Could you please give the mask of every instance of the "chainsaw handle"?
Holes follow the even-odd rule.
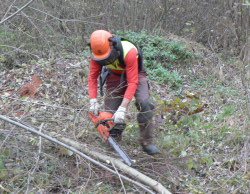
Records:
[[[104,123],[108,121],[114,121],[114,118],[109,118],[105,119],[102,119],[97,122],[95,126],[96,127],[100,124]]]
[[[106,118],[108,119],[103,119],[99,120],[100,123],[108,121],[114,121],[114,118]]]

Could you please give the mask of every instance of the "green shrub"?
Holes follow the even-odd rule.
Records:
[[[169,85],[169,86],[173,88],[178,87],[179,87],[182,80],[182,79],[178,73],[176,72],[171,72],[169,71],[165,68],[160,65],[157,66],[157,67],[153,69],[148,72],[150,79],[154,80],[162,84],[164,83]]]
[[[121,31],[117,31],[116,34],[123,37],[127,38],[139,46],[143,50],[144,65],[151,79],[152,79],[161,83],[168,83],[172,87],[178,87],[181,82],[181,78],[177,72],[172,71],[174,64],[178,64],[185,63],[193,58],[194,54],[187,49],[186,49],[184,44],[180,42],[169,40],[162,36],[158,35],[155,33],[149,34],[145,31],[137,32],[127,31],[125,32]]]

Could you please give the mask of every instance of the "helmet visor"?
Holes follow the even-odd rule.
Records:
[[[101,65],[105,66],[111,64],[118,58],[120,53],[115,49],[114,50],[113,46],[111,46],[111,50],[109,54],[104,58],[95,58],[92,52],[91,58],[92,56],[92,59],[99,63]]]

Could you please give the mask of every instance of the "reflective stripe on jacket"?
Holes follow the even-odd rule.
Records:
[[[130,42],[126,41],[122,41],[121,43],[123,48],[123,59],[125,59],[127,54],[128,54],[129,51],[133,48],[135,48],[137,52],[137,48]],[[108,65],[107,64],[107,69],[108,67],[111,71],[114,70],[123,70],[121,71],[125,70],[125,67],[122,67],[119,62],[119,59],[116,59],[114,62]]]

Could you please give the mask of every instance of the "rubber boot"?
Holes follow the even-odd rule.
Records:
[[[143,151],[150,155],[160,154],[160,152],[158,148],[157,149],[156,145],[152,144],[147,144],[149,145],[143,145],[142,148],[143,146]]]
[[[160,154],[160,152],[156,145],[153,144],[153,136],[154,138],[153,129],[153,123],[151,122],[146,122],[148,123],[139,124],[140,130],[140,136],[139,141],[142,147],[143,151],[150,155]]]

